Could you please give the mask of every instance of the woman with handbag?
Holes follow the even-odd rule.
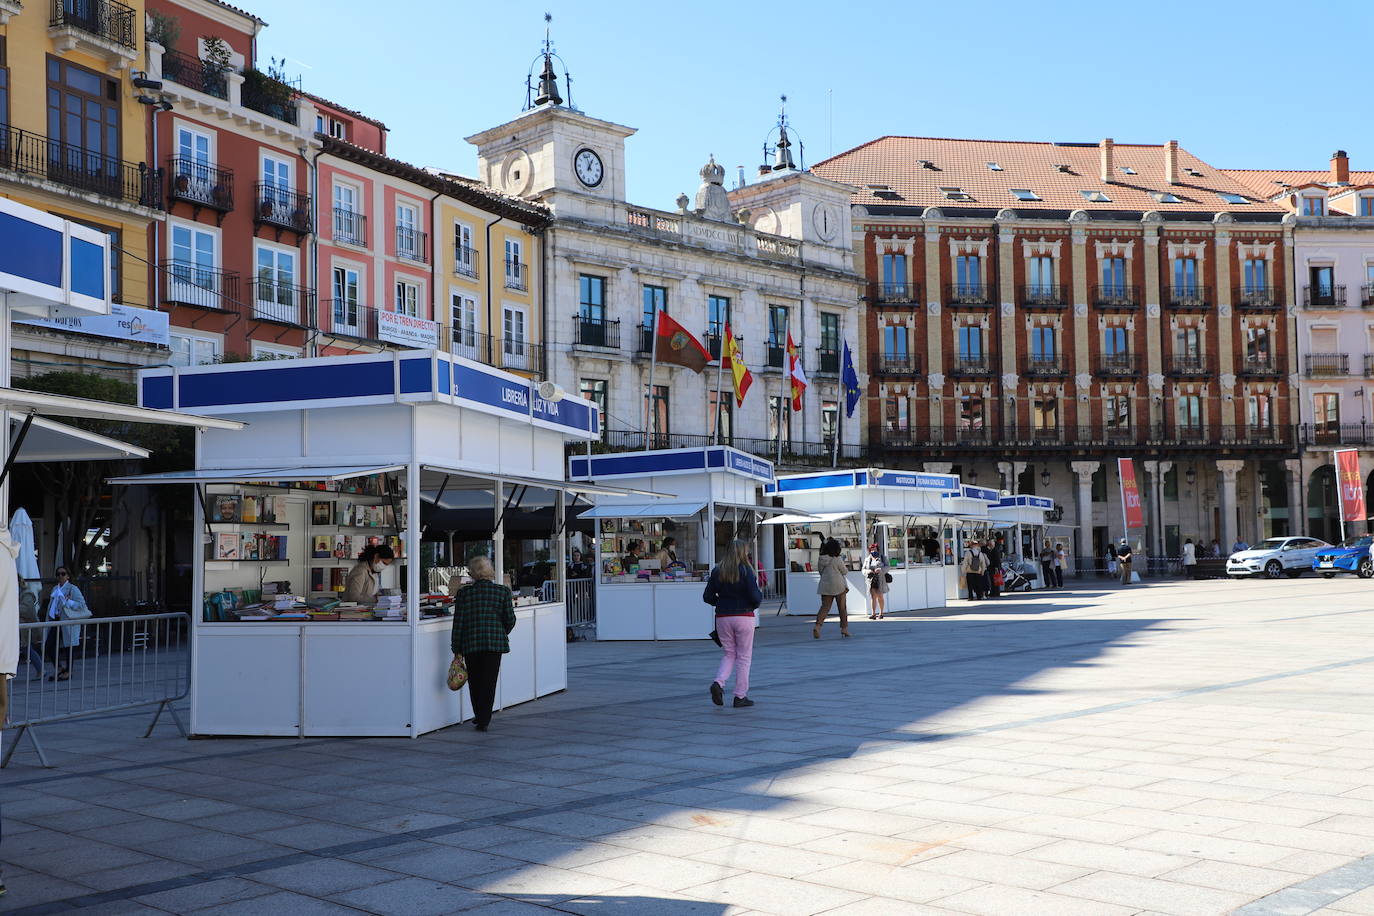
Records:
[[[479,556],[470,561],[468,568],[474,582],[459,589],[455,597],[451,646],[455,657],[461,657],[466,664],[470,700],[474,710],[474,726],[477,731],[487,731],[491,718],[502,655],[510,652],[509,634],[516,625],[512,594],[509,588],[495,582],[494,566],[486,556]]]
[[[59,566],[56,572],[57,583],[50,593],[46,604],[48,620],[79,620],[93,616],[78,587],[71,583],[68,568]],[[43,651],[43,662],[52,661],[55,672],[46,679],[61,681],[70,679],[69,663],[80,641],[81,629],[79,625],[46,628]]]
[[[704,602],[714,607],[716,632],[723,654],[716,676],[710,686],[710,696],[715,705],[724,706],[724,686],[733,670],[735,678],[733,708],[743,708],[755,705],[748,695],[755,626],[755,610],[762,602],[762,594],[758,584],[757,570],[751,557],[749,541],[735,539],[725,549],[721,560],[711,572],[703,593]]]
[[[841,555],[842,551],[840,544],[835,538],[829,538],[822,546],[818,563],[819,580],[818,591],[821,597],[821,604],[813,628],[813,638],[819,639],[821,628],[828,615],[832,603],[837,604],[842,637],[849,637],[847,609],[848,567]]]
[[[887,565],[881,557],[878,543],[870,544],[869,553],[864,559],[863,568],[869,589],[870,607],[869,619],[883,619],[885,615],[885,596],[890,590],[890,575],[887,571]]]

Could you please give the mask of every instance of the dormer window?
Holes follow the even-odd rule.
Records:
[[[925,159],[917,159],[917,165],[924,169],[933,170],[938,169],[933,161]]]
[[[1177,195],[1171,194],[1167,191],[1151,191],[1149,195],[1162,204],[1175,204],[1180,202]]]
[[[1089,190],[1081,190],[1080,193],[1088,202],[1111,202],[1111,198],[1101,191]]]
[[[1014,195],[1018,200],[1027,201],[1038,201],[1042,199],[1032,190],[1027,189],[1010,189],[1010,193]]]
[[[1071,168],[1069,164],[1064,164],[1053,164],[1054,169],[1060,173],[1071,174]]]
[[[1218,196],[1224,203],[1235,205],[1243,205],[1249,202],[1244,196],[1238,194],[1227,192],[1218,192]]]
[[[960,187],[948,186],[943,186],[938,188],[948,200],[965,201],[971,199],[970,195]]]
[[[1370,216],[1374,216],[1374,194],[1362,194],[1358,196],[1357,215],[1366,217]]]
[[[1302,195],[1300,199],[1300,214],[1303,216],[1324,216],[1326,212],[1325,206],[1326,202],[1324,197],[1316,195]]]
[[[1190,167],[1185,167],[1185,172],[1189,175],[1193,177],[1203,177],[1203,173],[1194,168]]]

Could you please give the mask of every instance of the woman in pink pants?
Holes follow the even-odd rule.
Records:
[[[748,696],[749,678],[755,627],[755,610],[761,603],[762,597],[747,541],[735,540],[725,549],[722,559],[711,572],[702,599],[715,608],[716,629],[723,652],[723,658],[710,689],[711,700],[718,706],[724,706],[724,685],[733,670],[735,677],[733,708],[751,707],[755,704]]]

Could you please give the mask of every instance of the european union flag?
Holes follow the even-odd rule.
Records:
[[[843,347],[843,366],[841,379],[845,398],[845,413],[847,418],[852,416],[854,410],[860,399],[860,388],[850,349],[846,340]]]

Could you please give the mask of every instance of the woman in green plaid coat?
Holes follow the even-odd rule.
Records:
[[[478,556],[468,564],[473,583],[459,590],[455,597],[454,616],[451,643],[454,654],[464,658],[468,672],[468,689],[474,712],[474,725],[477,731],[486,731],[490,722],[502,655],[510,651],[508,635],[516,625],[512,594],[508,587],[495,583],[495,572],[490,559]]]

